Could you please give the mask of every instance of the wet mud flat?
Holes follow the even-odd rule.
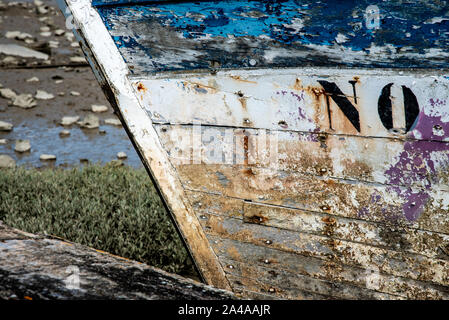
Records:
[[[0,299],[25,299],[29,300],[44,299],[122,299],[145,300],[172,300],[176,299],[201,300],[222,300],[236,299],[231,293],[171,274],[144,264],[128,260],[83,246],[54,238],[26,233],[6,226],[0,220],[0,288]]]
[[[134,167],[142,167],[141,162],[128,137],[106,99],[83,55],[71,31],[66,26],[66,22],[55,1],[7,1],[0,2],[0,121],[13,127],[10,129],[0,126],[0,154],[9,156],[19,165],[30,167],[71,167],[87,163],[104,163],[120,159],[117,164],[124,163]],[[28,151],[17,151],[17,143],[22,140],[29,141]],[[78,119],[69,125],[61,125],[64,117]]]

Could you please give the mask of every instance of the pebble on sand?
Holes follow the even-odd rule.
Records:
[[[7,155],[0,155],[0,168],[15,168],[16,164],[14,159],[11,157]]]
[[[98,128],[100,124],[100,121],[98,117],[92,114],[88,114],[83,120],[79,122],[77,122],[82,128],[93,129]]]
[[[104,120],[105,124],[113,125],[117,126],[121,126],[121,124],[120,120],[112,118],[109,118]]]
[[[15,97],[12,102],[12,105],[15,106],[26,109],[32,108],[36,106],[37,104],[37,102],[36,102],[31,94],[20,94]]]
[[[69,93],[73,96],[80,96],[80,93],[76,91],[72,91]]]
[[[51,154],[41,154],[40,156],[40,160],[45,161],[49,161],[56,160],[56,156]]]
[[[24,58],[34,58],[38,59],[47,60],[49,59],[49,55],[46,54],[23,46],[12,44],[0,44],[0,53],[2,53],[6,55],[23,57]]]
[[[27,33],[26,33],[19,31],[9,31],[5,33],[5,37],[8,39],[11,39],[24,40],[28,38],[33,38],[33,36]]]
[[[38,77],[33,77],[26,80],[26,81],[30,83],[33,82],[39,82],[40,81]]]
[[[9,56],[6,57],[1,61],[5,64],[18,64],[18,60],[16,58]]]
[[[63,117],[60,123],[61,125],[65,126],[69,126],[77,122],[80,118],[79,116],[66,116],[64,117]]]
[[[69,130],[63,130],[59,133],[60,137],[67,137],[71,135],[69,134],[71,134]]]
[[[54,30],[56,31],[54,32],[56,36],[63,36],[65,34],[65,30],[61,29],[56,29],[58,30]]]
[[[14,99],[17,95],[12,89],[6,88],[2,88],[4,89],[0,89],[0,96],[6,99]]]
[[[14,150],[17,152],[21,153],[25,152],[30,151],[31,147],[30,141],[28,140],[16,140],[16,142]]]
[[[13,128],[13,124],[3,121],[0,121],[0,131],[11,131]]]
[[[127,154],[124,152],[118,152],[117,154],[117,158],[120,159],[125,159],[127,158]]]
[[[70,61],[73,63],[86,63],[86,59],[83,57],[78,56],[76,57],[70,57]]]
[[[54,98],[55,96],[52,94],[42,90],[37,90],[35,97],[36,99],[41,100],[49,100]]]
[[[96,113],[100,113],[108,111],[108,107],[104,105],[92,105],[91,108],[92,112]]]

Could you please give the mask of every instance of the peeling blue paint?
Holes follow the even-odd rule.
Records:
[[[146,1],[102,0],[94,0],[94,4],[99,5],[98,10],[109,30],[114,30],[127,20],[135,25],[156,22],[161,26],[197,43],[206,56],[224,63],[223,67],[245,67],[241,61],[233,61],[223,47],[220,58],[220,48],[210,45],[212,40],[228,39],[232,37],[244,39],[241,44],[252,48],[251,53],[265,65],[270,64],[262,58],[266,50],[281,47],[291,51],[294,57],[295,51],[316,53],[311,50],[317,46],[333,48],[338,47],[367,55],[363,60],[341,63],[351,66],[376,67],[393,67],[434,68],[449,67],[449,61],[438,56],[437,51],[449,53],[449,19],[444,18],[448,6],[431,4],[421,1],[406,5],[399,1],[358,1],[355,5],[353,1],[339,0],[323,2],[310,0],[258,1],[238,1],[168,2],[160,0],[150,4]],[[335,61],[310,56],[300,61],[283,57],[274,62],[273,66],[293,66],[308,59],[311,65],[335,65]],[[119,46],[143,52],[150,57],[156,57],[153,49],[138,38],[143,36],[134,30],[135,41],[120,41]],[[365,10],[370,5],[378,5],[381,15],[380,28],[376,30],[367,28],[365,18]],[[204,68],[201,63],[192,59],[180,67],[160,66],[162,70]],[[369,52],[372,47],[388,48],[388,52],[374,54]],[[429,54],[429,50],[434,50],[435,56]],[[339,36],[345,40],[337,42]],[[327,56],[323,49],[322,56]]]

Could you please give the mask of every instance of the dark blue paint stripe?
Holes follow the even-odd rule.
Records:
[[[338,0],[323,2],[309,0],[257,1],[238,1],[174,2],[160,0],[155,4],[140,5],[144,0],[133,0],[134,5],[98,7],[98,9],[106,25],[110,30],[117,29],[120,24],[129,23],[130,33],[115,38],[119,48],[127,47],[131,51],[143,53],[150,59],[158,57],[161,53],[156,51],[146,35],[139,34],[139,28],[146,24],[155,23],[189,41],[192,47],[203,52],[205,58],[216,59],[225,67],[238,67],[245,66],[242,61],[233,61],[224,47],[225,40],[231,37],[240,38],[242,46],[249,46],[247,52],[253,58],[268,65],[263,57],[267,50],[278,48],[291,51],[293,56],[298,51],[304,52],[309,48],[311,53],[318,55],[311,49],[317,46],[336,48],[336,38],[344,36],[347,41],[340,43],[341,48],[361,53],[367,53],[366,58],[359,61],[346,61],[342,63],[352,66],[375,67],[449,68],[448,60],[435,55],[429,54],[429,50],[439,50],[444,54],[449,52],[449,17],[445,16],[448,8],[444,1],[434,4],[423,1],[416,1],[405,4],[401,1],[362,0],[358,1]],[[372,4],[379,6],[382,19],[378,30],[368,29],[364,15],[367,7]],[[307,57],[311,65],[332,65],[336,57],[327,57],[324,49],[320,57]],[[192,61],[186,61],[183,67],[158,66],[159,70],[190,69],[206,67],[192,57]],[[299,61],[297,58],[279,57],[275,63],[269,66],[291,66]],[[370,53],[371,47],[390,47],[391,55],[380,56]],[[93,0],[97,4],[125,4],[126,0]],[[223,42],[223,49],[217,48],[219,41]],[[206,41],[204,37],[209,37],[211,41]],[[171,48],[165,51],[173,53]]]

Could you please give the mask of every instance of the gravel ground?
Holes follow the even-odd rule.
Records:
[[[13,158],[17,164],[28,167],[67,166],[77,166],[87,161],[105,163],[117,159],[118,153],[124,152],[127,157],[120,160],[134,167],[142,167],[140,160],[123,128],[119,126],[105,123],[107,119],[118,119],[108,103],[70,30],[65,27],[66,22],[55,1],[25,1],[0,1],[0,121],[12,124],[13,129],[9,131],[0,131],[0,155],[7,155]],[[80,122],[88,116],[99,120],[99,126],[91,129],[84,128],[77,122],[67,127],[60,124],[63,117],[78,117]],[[15,150],[17,140],[30,140],[31,151],[19,152]],[[93,112],[92,108],[102,111],[98,106],[106,106],[107,110],[103,112]],[[57,160],[41,160],[49,158],[41,155],[55,156]],[[35,57],[23,57],[28,54]]]

